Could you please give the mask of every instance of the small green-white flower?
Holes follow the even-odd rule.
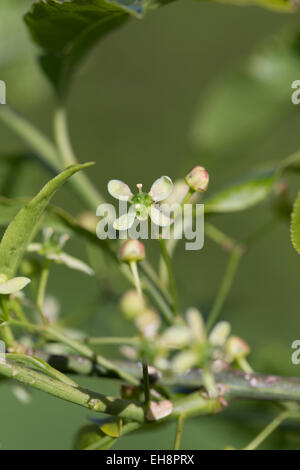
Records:
[[[42,243],[31,243],[28,247],[27,251],[30,252],[37,253],[42,256],[59,264],[63,264],[72,269],[80,271],[85,273],[89,275],[95,274],[92,268],[82,261],[64,252],[62,249],[65,244],[69,238],[69,236],[65,234],[61,235],[55,234],[52,228],[48,228],[44,230],[44,239]]]
[[[128,213],[124,214],[114,221],[113,226],[115,230],[127,230],[132,226],[136,218],[141,221],[147,220],[149,216],[154,224],[164,227],[173,223],[173,220],[161,211],[157,203],[164,200],[169,197],[173,189],[173,184],[171,180],[168,176],[162,176],[155,181],[151,187],[149,193],[142,192],[142,184],[137,184],[139,192],[134,195],[127,184],[119,180],[110,180],[108,184],[108,191],[111,196],[121,201],[126,201],[130,203],[130,207]]]
[[[230,334],[231,330],[231,326],[228,322],[224,321],[221,321],[216,324],[212,330],[208,338],[210,344],[214,347],[222,347],[224,346],[226,341]]]
[[[18,292],[22,290],[25,286],[31,282],[30,278],[24,277],[17,277],[10,279],[8,279],[6,275],[2,274],[0,274],[0,294],[4,294],[4,295],[17,293]]]
[[[192,333],[189,327],[184,325],[174,325],[167,328],[163,333],[160,338],[159,342],[161,347],[169,349],[181,349],[187,346],[191,343],[192,339]]]

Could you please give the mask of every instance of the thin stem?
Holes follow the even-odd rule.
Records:
[[[130,267],[132,274],[135,287],[140,298],[142,299],[143,297],[141,285],[140,279],[137,266],[137,263],[132,261],[131,263],[130,261]]]
[[[150,263],[146,260],[145,260],[141,262],[141,271],[145,273],[153,283],[158,290],[165,296],[166,300],[170,303],[172,302],[172,298],[166,288],[162,285],[160,277],[158,276],[153,268]]]
[[[9,309],[7,303],[7,296],[5,295],[0,295],[0,302],[2,311],[4,315],[4,319],[7,321],[11,320],[10,319],[10,314]]]
[[[115,345],[119,344],[124,345],[122,344],[132,345],[136,345],[140,344],[140,339],[136,337],[127,337],[129,338],[123,337],[92,337],[87,339],[88,344],[95,345]]]
[[[207,320],[206,327],[208,333],[218,318],[221,312],[223,306],[229,293],[235,275],[240,261],[243,253],[242,248],[238,245],[234,247],[230,255],[229,261],[226,269],[225,274],[218,293],[216,298],[212,309],[209,315]]]
[[[69,135],[66,111],[63,105],[58,105],[54,114],[54,133],[59,155],[63,166],[67,166],[78,162],[73,150]],[[77,192],[88,205],[92,209],[96,209],[99,204],[104,202],[103,198],[85,174],[81,173],[76,175],[72,179],[73,185]]]
[[[161,238],[159,240],[161,251],[162,259],[163,257],[168,273],[170,288],[173,299],[173,305],[175,317],[179,315],[179,306],[177,290],[170,259],[169,254],[167,250],[165,240]]]
[[[152,283],[145,279],[145,288],[151,296],[156,303],[162,315],[167,323],[172,324],[174,323],[174,316],[172,311],[169,305],[161,294],[161,291]]]
[[[78,387],[74,387],[43,374],[6,360],[7,361],[0,361],[0,374],[45,392],[64,400],[84,407],[96,412],[104,413],[121,418],[143,423],[145,422],[145,410],[142,403],[111,397],[85,389]],[[196,392],[174,401],[173,406],[173,411],[168,418],[175,418],[181,415],[212,414],[221,410],[219,400],[203,398]]]
[[[52,326],[46,326],[44,330],[47,333],[53,338],[72,348],[73,350],[86,357],[95,361],[98,365],[102,366],[106,369],[111,371],[119,377],[125,381],[133,384],[138,386],[139,381],[129,373],[125,372],[120,368],[110,361],[106,359],[102,356],[93,352],[89,347],[70,338],[66,336],[61,332],[57,329]]]
[[[74,387],[35,371],[6,360],[0,362],[0,374],[17,380],[28,385],[70,402],[83,406],[97,412],[105,413],[122,418],[140,422],[144,422],[144,407],[138,403],[107,396],[78,387]]]
[[[254,372],[252,368],[245,357],[242,357],[238,359],[237,362],[241,369],[246,373],[252,373]]]
[[[207,236],[217,244],[227,251],[231,251],[234,248],[235,242],[233,239],[228,236],[223,232],[212,224],[207,222],[206,222],[204,227],[205,235]]]
[[[46,259],[45,264],[42,270],[39,283],[36,303],[38,312],[43,323],[46,321],[45,317],[43,313],[43,308],[44,300],[49,274],[51,262],[51,260]]]
[[[172,258],[173,253],[175,249],[180,237],[176,238],[175,239],[174,232],[176,233],[176,224],[179,214],[181,218],[182,211],[185,205],[195,193],[190,187],[187,193],[180,204],[180,208],[175,212],[173,217],[174,219],[174,224],[170,228],[172,236],[170,238],[166,243],[166,249],[170,258]],[[162,256],[161,255],[159,263],[159,270],[160,278],[163,284],[167,284],[168,278],[168,272]],[[162,233],[162,238],[164,238],[164,229]],[[180,226],[182,230],[182,220]]]
[[[300,402],[300,379],[294,377],[290,378],[265,374],[253,373],[246,373],[229,367],[221,371],[213,373],[215,381],[218,384],[225,390],[225,399],[240,399],[263,400],[282,402]],[[115,373],[102,368],[92,359],[82,357],[79,361],[77,356],[73,355],[65,356],[53,355],[44,351],[35,351],[35,355],[40,358],[49,363],[54,367],[62,372],[82,375],[87,376],[94,372],[100,377],[115,378]],[[158,379],[157,383],[165,387],[184,388],[188,390],[193,390],[201,388],[204,384],[204,370],[196,368],[191,370],[183,375],[164,375]],[[124,371],[139,379],[141,373],[139,364],[127,361],[118,361],[114,362]]]
[[[35,325],[30,323],[13,320],[10,320],[10,324],[26,328],[29,332],[35,332],[43,336],[60,342],[66,345],[82,356],[89,359],[99,366],[104,368],[108,372],[121,379],[134,385],[139,385],[139,380],[129,373],[123,370],[117,365],[98,354],[95,354],[93,350],[86,345],[68,337],[56,327],[49,325]]]
[[[6,345],[6,347],[13,347],[15,342],[14,336],[10,327],[11,326],[4,326],[0,334],[2,338]],[[0,295],[0,301],[2,312],[3,312],[5,321],[8,322],[10,321],[10,316],[9,309],[7,303],[7,299],[5,295]]]
[[[0,119],[27,143],[28,146],[48,165],[57,169],[59,164],[58,154],[52,142],[44,135],[31,123],[24,117],[19,114],[8,105],[0,107]]]
[[[66,112],[63,106],[58,106],[55,111],[54,116],[54,133],[56,142],[62,158],[65,165],[69,165],[73,164],[77,162],[70,140],[69,135],[67,119]]]
[[[181,439],[182,435],[183,428],[185,417],[185,415],[183,414],[178,416],[177,423],[176,432],[174,446],[174,450],[179,450],[180,448]]]
[[[25,118],[11,108],[7,105],[0,107],[0,119],[17,135],[21,138],[30,149],[34,152],[34,156],[43,162],[55,173],[59,172],[61,169],[61,160],[59,152],[53,143],[44,134]],[[85,175],[81,173],[70,179],[68,184],[73,187],[74,191],[77,195],[91,210],[95,210],[98,206],[104,200]]]
[[[151,280],[147,274],[143,269],[143,267],[141,264],[142,280],[144,289],[145,289],[155,302],[166,322],[170,324],[174,323],[174,318],[173,313],[160,288],[157,287]],[[133,277],[130,268],[125,264],[123,263],[119,265],[122,273],[128,280],[130,282],[134,285]]]
[[[17,298],[13,299],[10,299],[10,302],[11,308],[14,313],[19,321],[23,322],[27,322],[28,320],[24,312],[21,304],[19,299]]]
[[[145,399],[144,403],[145,405],[145,409],[148,410],[150,403],[150,388],[149,379],[148,364],[144,361],[142,365],[143,369],[143,379],[144,393]]]
[[[280,426],[283,421],[289,417],[289,413],[285,411],[272,420],[248,445],[243,449],[246,450],[254,450],[270,435]]]
[[[187,202],[188,204],[188,202],[190,199],[195,193],[195,191],[190,188],[189,189],[187,193],[182,201],[180,205],[182,209]]]

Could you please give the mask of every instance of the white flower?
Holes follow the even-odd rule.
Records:
[[[4,274],[0,274],[0,294],[13,294],[23,289],[27,284],[31,282],[30,278],[24,277],[16,277],[8,280],[8,279]]]
[[[49,228],[44,229],[44,238],[43,243],[30,243],[26,251],[30,252],[37,253],[42,256],[59,264],[63,264],[72,269],[77,270],[92,276],[94,272],[92,268],[82,261],[62,251],[62,249],[66,242],[69,238],[69,236],[65,234],[59,236],[59,235],[54,233],[53,229],[49,227]]]
[[[113,226],[115,230],[127,230],[133,225],[135,218],[141,221],[146,220],[149,216],[154,224],[164,227],[173,223],[173,220],[161,211],[159,207],[155,204],[169,197],[173,189],[173,184],[171,180],[168,176],[162,176],[155,181],[151,187],[149,193],[144,193],[142,190],[142,184],[136,184],[139,190],[138,194],[134,195],[127,184],[119,180],[110,180],[108,184],[108,192],[115,198],[121,201],[126,201],[131,204],[128,213],[123,215],[114,221]]]

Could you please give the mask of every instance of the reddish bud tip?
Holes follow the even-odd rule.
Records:
[[[142,261],[145,257],[145,250],[144,246],[140,241],[136,240],[127,240],[121,247],[119,255],[121,261],[131,263],[129,262],[133,262]]]
[[[188,173],[185,178],[186,183],[187,183],[192,190],[198,192],[202,192],[206,191],[209,183],[209,175],[205,168],[200,166],[194,166]]]

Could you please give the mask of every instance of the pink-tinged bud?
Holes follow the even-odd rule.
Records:
[[[198,192],[202,192],[206,191],[209,183],[209,175],[205,168],[200,166],[194,166],[189,172],[186,176],[185,179],[186,182],[192,190]]]
[[[225,346],[225,350],[229,360],[233,361],[236,360],[240,359],[246,356],[250,353],[250,348],[246,342],[242,339],[236,336],[230,336],[227,341]]]
[[[96,230],[97,224],[99,221],[99,220],[95,215],[94,213],[89,211],[85,211],[80,214],[78,220],[80,224],[81,225],[86,229],[94,232]]]
[[[156,334],[160,327],[161,323],[160,316],[155,310],[147,308],[144,312],[139,314],[135,319],[135,324],[139,331],[147,338],[154,338]]]
[[[145,257],[145,250],[144,246],[140,241],[132,239],[133,240],[127,240],[121,247],[119,255],[121,261],[129,263],[132,262],[142,261]]]

